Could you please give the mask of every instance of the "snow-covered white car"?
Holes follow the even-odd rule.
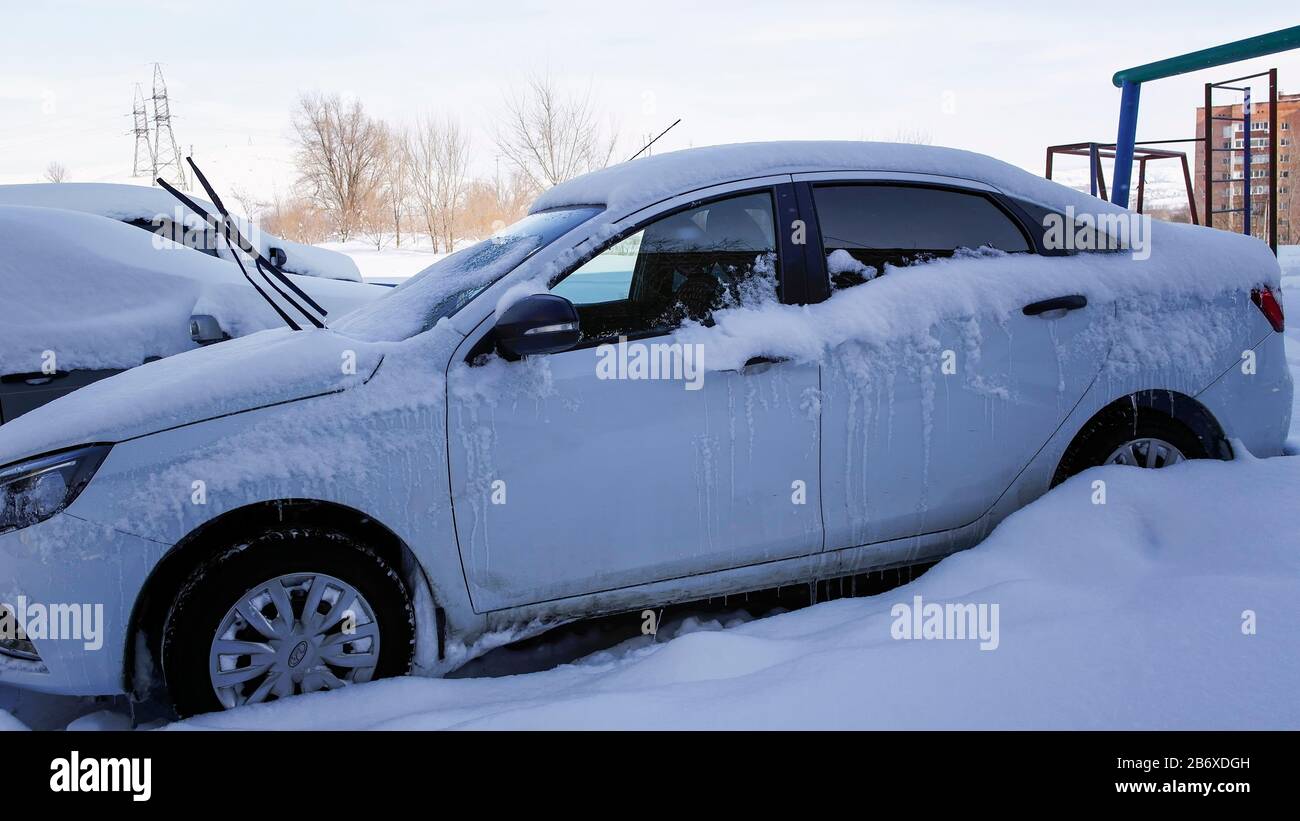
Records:
[[[1278,264],[1261,242],[1211,229],[1140,221],[1120,209],[981,155],[929,146],[816,142],[715,146],[639,159],[559,185],[538,198],[527,217],[320,330],[269,331],[151,363],[97,383],[0,428],[0,602],[103,604],[102,647],[45,632],[0,639],[0,681],[51,692],[163,695],[183,714],[215,710],[409,672],[441,674],[490,646],[568,620],[719,596],[929,561],[977,543],[999,520],[1054,487],[1093,505],[1096,488],[1067,478],[1104,462],[1161,467],[1189,459],[1282,453],[1293,391],[1284,359]]]
[[[115,185],[52,185],[0,186],[0,201],[35,201],[42,206],[0,204],[0,279],[5,297],[0,306],[0,424],[85,385],[144,362],[284,323],[247,282],[225,246],[189,211],[177,211],[189,225],[182,231],[170,231],[174,217],[152,217],[144,222],[151,232],[134,227],[144,199],[160,210],[171,196],[160,189]],[[288,255],[301,270],[318,270],[322,275],[288,274],[289,279],[332,315],[340,315],[388,292],[384,287],[361,283],[331,259],[335,252],[303,246],[279,247],[280,240],[248,231],[279,259]],[[131,206],[117,214],[108,205],[111,196]],[[167,237],[208,245],[202,251]],[[83,193],[67,197],[62,189]]]
[[[109,183],[38,183],[0,185],[0,204],[54,208],[98,215],[135,226],[216,257],[230,259],[231,252],[213,227],[161,187]],[[240,229],[268,259],[274,260],[286,273],[361,283],[362,277],[354,260],[347,255],[325,248],[295,242],[270,235],[246,220],[235,217]],[[215,206],[202,198],[192,197],[194,202],[211,214],[217,213]]]

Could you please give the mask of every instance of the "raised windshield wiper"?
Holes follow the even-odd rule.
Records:
[[[157,180],[158,184],[213,227],[230,247],[232,256],[246,279],[292,330],[301,330],[301,326],[255,281],[244,266],[240,252],[247,254],[253,261],[256,269],[266,283],[286,302],[316,328],[325,328],[324,319],[328,312],[297,286],[280,268],[268,259],[240,233],[238,226],[192,158],[186,158],[196,177],[220,214],[220,220],[161,178]],[[315,313],[307,309],[276,283],[276,279],[304,301]]]

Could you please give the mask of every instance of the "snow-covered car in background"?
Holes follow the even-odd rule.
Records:
[[[1128,217],[1122,210],[978,154],[926,146],[861,143],[773,143],[695,149],[636,160],[560,185],[539,197],[526,218],[320,330],[266,332],[158,361],[102,381],[0,428],[0,601],[103,603],[103,647],[45,634],[0,640],[0,681],[51,692],[165,696],[184,714],[226,708],[413,671],[439,675],[497,642],[565,621],[930,561],[977,543],[1000,520],[1074,474],[1105,462],[1160,467],[1188,459],[1281,454],[1294,390],[1284,360],[1277,262],[1259,241],[1203,228],[1159,223],[1114,251],[1083,251]],[[1070,482],[1060,489],[1092,505],[1096,489]],[[1089,229],[1089,242],[1063,247],[1062,230]]]
[[[45,403],[102,378],[153,359],[282,324],[275,311],[260,298],[233,261],[138,229],[124,215],[120,221],[86,212],[103,203],[85,196],[69,198],[67,203],[87,205],[85,209],[0,205],[0,282],[5,296],[0,306],[0,423],[5,423]],[[338,278],[290,274],[288,278],[332,315],[340,315],[387,292],[386,288],[362,283],[329,259],[334,252],[302,246],[284,251],[309,269],[317,259],[330,262],[318,269],[339,274]],[[137,190],[170,198],[165,191],[128,186],[58,185],[0,186],[0,199],[64,201],[49,194],[54,189]],[[192,229],[177,237],[196,236]]]
[[[124,222],[216,257],[231,259],[231,252],[214,228],[161,187],[107,183],[40,183],[32,184],[0,185],[0,204],[54,208],[92,214]],[[287,273],[361,283],[362,277],[354,260],[345,254],[327,249],[286,240],[262,231],[242,218],[234,217],[241,230],[265,256]],[[218,213],[212,203],[194,196],[194,202],[211,214]]]

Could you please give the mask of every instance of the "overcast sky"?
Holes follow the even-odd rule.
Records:
[[[154,61],[164,64],[178,141],[222,184],[263,197],[293,182],[290,111],[304,90],[355,95],[377,116],[404,122],[421,113],[454,115],[474,133],[478,172],[491,173],[496,154],[490,137],[508,91],[532,74],[545,73],[576,92],[592,94],[622,136],[618,155],[632,154],[647,135],[684,118],[658,149],[741,141],[787,139],[890,139],[902,134],[924,134],[931,142],[985,152],[1042,173],[1043,148],[1050,143],[1114,139],[1119,95],[1109,79],[1117,69],[1300,23],[1300,7],[1292,0],[1126,4],[1122,16],[1113,5],[982,2],[652,2],[318,2],[306,3],[4,2],[0,45],[0,183],[38,181],[48,163],[59,160],[77,181],[126,181],[131,169],[130,113],[134,83],[150,84]],[[1144,89],[1139,136],[1150,139],[1191,137],[1203,83],[1277,66],[1284,90],[1300,91],[1300,51],[1153,83]]]

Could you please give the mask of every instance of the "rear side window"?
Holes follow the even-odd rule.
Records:
[[[952,256],[957,249],[989,247],[1013,254],[1031,250],[1024,233],[999,206],[982,194],[926,187],[851,184],[814,187],[814,199],[832,284],[840,288],[856,285],[884,272],[884,265],[902,266],[927,259]]]

